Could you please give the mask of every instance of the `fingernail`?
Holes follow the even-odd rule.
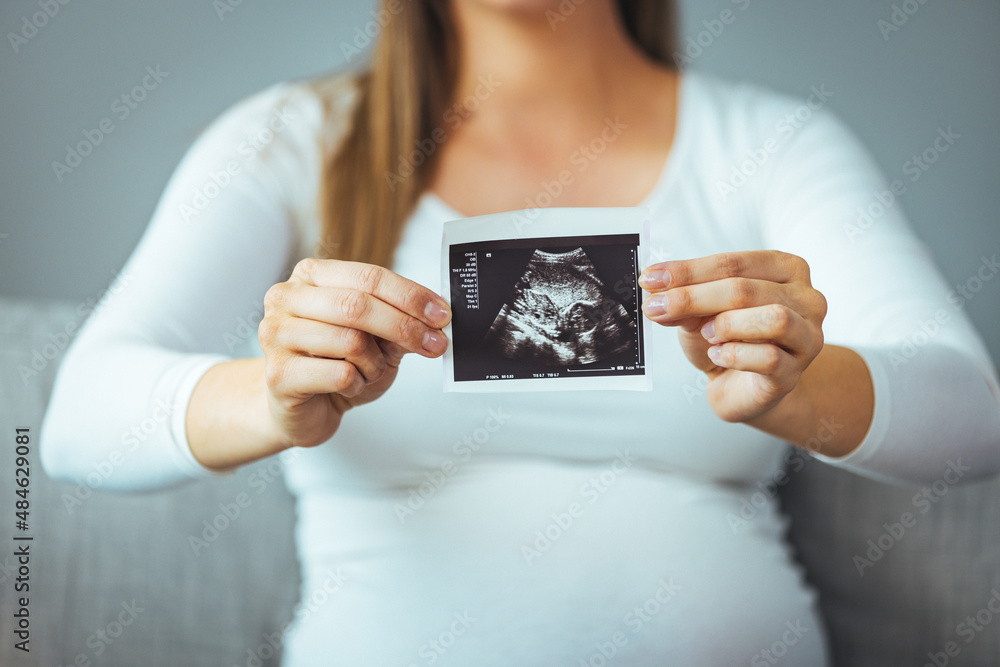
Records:
[[[661,269],[656,269],[644,273],[640,278],[640,283],[642,287],[649,289],[657,289],[665,287],[670,279],[669,273]]]
[[[443,353],[447,346],[447,341],[441,333],[433,332],[428,331],[423,335],[422,344],[424,350],[431,354],[436,355]]]
[[[714,363],[718,363],[721,356],[721,347],[714,346],[709,348],[707,352],[708,356]]]
[[[431,301],[426,305],[424,313],[429,321],[434,324],[444,324],[447,320],[449,315],[447,309],[443,307],[437,302]]]
[[[703,336],[706,340],[710,340],[715,337],[715,329],[714,320],[710,320],[702,327],[701,331]]]
[[[668,300],[665,295],[655,295],[646,300],[643,306],[643,310],[647,315],[655,317],[666,313],[667,310]]]

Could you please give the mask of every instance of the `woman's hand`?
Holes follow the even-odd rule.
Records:
[[[665,326],[679,326],[678,337],[688,359],[710,377],[706,396],[715,414],[728,422],[748,422],[768,412],[796,387],[803,373],[824,347],[822,323],[828,309],[825,297],[811,286],[808,263],[798,256],[778,251],[762,250],[725,253],[697,259],[657,263],[644,270],[639,283],[652,294],[644,301],[643,311],[652,321]]]
[[[380,266],[336,260],[309,258],[299,261],[288,281],[273,285],[265,295],[265,313],[258,330],[260,344],[266,356],[266,386],[268,403],[278,438],[284,447],[318,445],[328,440],[338,429],[342,415],[350,408],[378,399],[394,382],[402,356],[410,351],[426,357],[437,357],[444,353],[448,342],[441,330],[451,319],[447,303],[435,293]]]

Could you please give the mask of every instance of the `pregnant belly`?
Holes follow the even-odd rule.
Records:
[[[285,665],[420,666],[425,665],[530,666],[795,665],[825,666],[824,632],[813,607],[814,597],[791,562],[781,538],[781,519],[770,506],[735,528],[731,518],[740,514],[741,489],[644,469],[623,455],[613,462],[572,466],[541,461],[490,460],[450,479],[420,504],[404,491],[375,497],[312,491],[299,496],[297,538],[304,579],[294,623],[284,635]]]

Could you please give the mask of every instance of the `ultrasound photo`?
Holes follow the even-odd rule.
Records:
[[[508,359],[535,362],[542,366],[579,366],[607,359],[628,351],[637,341],[635,319],[601,280],[593,263],[581,246],[565,252],[548,252],[538,249],[532,254],[523,273],[484,338],[484,347],[498,352]]]
[[[444,273],[453,316],[448,332],[451,341],[445,389],[453,391],[504,391],[576,389],[649,389],[644,356],[644,328],[640,308],[642,296],[637,280],[640,269],[640,233],[514,238],[445,244]]]
[[[451,341],[445,356],[445,390],[467,392],[589,390],[614,389],[651,390],[644,345],[651,324],[641,313],[642,290],[637,283],[649,228],[647,208],[618,208],[553,208],[506,212],[445,222],[443,228],[442,261],[442,293],[451,303],[452,321],[445,331]]]

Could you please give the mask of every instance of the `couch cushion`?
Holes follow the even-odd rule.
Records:
[[[70,483],[49,480],[40,467],[37,445],[40,426],[61,352],[58,334],[78,318],[75,302],[33,302],[4,299],[0,301],[0,424],[4,443],[12,443],[12,430],[18,426],[30,427],[32,436],[30,501],[31,567],[31,660],[12,647],[10,627],[12,598],[10,549],[0,554],[1,664],[71,665],[81,653],[94,665],[278,665],[264,638],[290,620],[298,597],[299,575],[292,539],[294,502],[280,477],[263,488],[248,484],[248,478],[268,463],[251,464],[227,479],[193,482],[167,491],[138,494],[119,494]],[[195,551],[189,537],[203,538],[204,521],[212,522],[239,493],[246,493],[251,501],[207,547]],[[13,498],[14,486],[11,462],[0,464],[0,498]],[[13,527],[9,516],[0,521],[0,542],[10,546]],[[271,657],[253,663],[248,650]],[[105,642],[96,631],[103,629],[112,643]],[[37,376],[30,374],[34,350]],[[10,458],[12,445],[6,444],[3,452]],[[117,637],[120,621],[129,621]]]
[[[962,480],[956,472],[941,471],[941,479],[929,485],[893,486],[879,483],[811,459],[780,490],[782,506],[791,519],[790,538],[812,584],[818,589],[836,664],[855,667],[911,666],[936,665],[1000,665],[1000,479],[957,485],[949,483]]]

